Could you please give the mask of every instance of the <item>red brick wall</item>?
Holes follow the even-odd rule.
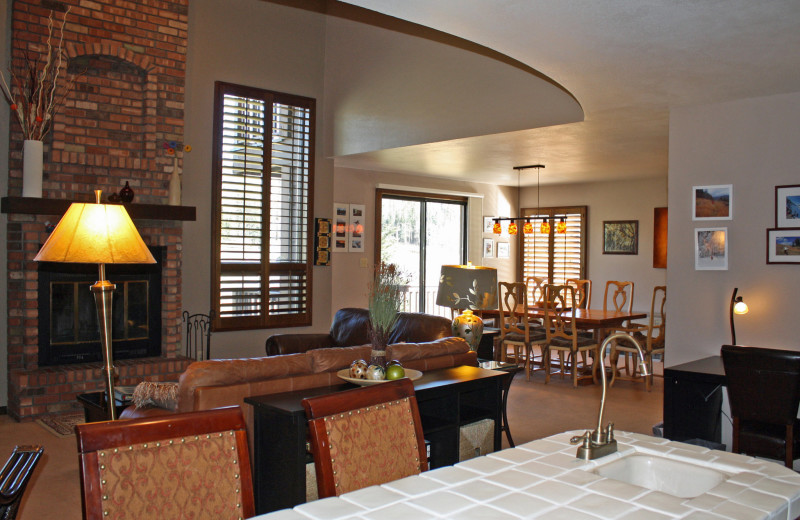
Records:
[[[135,202],[159,204],[168,203],[168,184],[175,157],[167,154],[164,142],[183,142],[184,89],[188,20],[188,0],[62,0],[15,0],[12,4],[12,68],[19,73],[23,70],[25,52],[34,57],[46,49],[48,15],[53,9],[57,36],[67,7],[71,7],[66,19],[63,49],[70,62],[59,78],[76,77],[74,84],[55,118],[52,130],[44,139],[43,198],[93,200],[92,189],[102,189],[105,195],[118,192],[127,180],[135,192]],[[8,323],[9,413],[20,420],[76,408],[75,394],[103,388],[100,364],[38,368],[37,264],[32,259],[47,236],[46,226],[55,224],[60,216],[8,215]],[[162,355],[160,359],[118,363],[121,384],[132,384],[143,379],[174,380],[188,362],[180,357],[182,230],[181,222],[143,219],[135,222],[146,244],[167,246],[167,256],[162,267]],[[22,131],[13,116],[10,129],[9,197],[22,195]]]

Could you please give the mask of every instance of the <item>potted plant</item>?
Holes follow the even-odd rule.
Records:
[[[399,311],[404,299],[404,294],[407,281],[396,265],[381,263],[375,270],[374,276],[369,288],[368,302],[369,318],[369,330],[372,346],[370,364],[385,366],[386,361],[385,354],[385,349],[392,331],[396,323]]]

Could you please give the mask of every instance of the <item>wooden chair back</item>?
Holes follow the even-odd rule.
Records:
[[[413,386],[409,379],[405,378],[374,385],[305,399],[301,402],[306,412],[320,498],[335,496],[366,487],[380,484],[417,474],[428,469],[426,450],[419,412]]]
[[[574,304],[575,307],[589,309],[591,304],[591,294],[592,284],[591,280],[575,279],[567,279],[565,284],[574,287],[576,300]]]
[[[545,294],[545,323],[550,325],[545,327],[548,344],[559,338],[571,342],[577,346],[577,331],[575,317],[576,308],[572,305],[575,300],[575,288],[568,285],[559,285],[547,284]]]
[[[526,278],[525,284],[527,291],[528,301],[534,306],[543,306],[544,296],[544,286],[549,282],[547,277],[530,276]]]
[[[634,292],[634,283],[631,281],[607,281],[605,285],[603,311],[613,310],[618,312],[623,311],[632,312]]]
[[[499,311],[500,311],[500,341],[508,334],[520,334],[527,338],[530,336],[530,321],[528,315],[528,288],[525,284],[518,282],[498,282]]]
[[[76,427],[79,458],[84,519],[124,518],[133,520],[159,518],[229,519],[248,518],[255,515],[251,470],[245,421],[240,408],[236,406],[205,411],[162,415],[138,419],[81,424]]]
[[[15,520],[27,485],[44,450],[42,446],[24,446],[16,445],[0,472],[0,520]]]

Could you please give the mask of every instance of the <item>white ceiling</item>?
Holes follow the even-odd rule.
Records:
[[[673,106],[703,104],[800,91],[800,0],[344,0],[352,4],[449,33],[505,54],[547,75],[572,93],[585,110],[585,122],[335,157],[336,166],[404,172],[482,182],[489,181],[517,185],[513,167],[538,162],[545,164],[541,184],[662,177],[667,175],[669,109]],[[452,172],[453,158],[462,155],[470,166],[466,171]],[[532,177],[521,184],[536,183]]]

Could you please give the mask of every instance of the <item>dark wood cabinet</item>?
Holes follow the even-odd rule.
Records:
[[[721,409],[723,393],[726,382],[724,367],[720,356],[712,356],[664,369],[664,436],[670,440],[683,441],[698,439],[717,443],[721,442]]]
[[[256,511],[260,514],[297,505],[306,501],[306,464],[313,460],[307,448],[307,423],[302,404],[302,398],[353,388],[349,383],[335,386],[245,398],[245,402],[253,406],[254,418],[254,461],[253,470]],[[430,447],[430,467],[435,468],[458,463],[461,426],[485,419],[494,420],[494,451],[501,448],[501,420],[503,380],[506,373],[467,366],[428,371],[414,383],[425,439]]]

